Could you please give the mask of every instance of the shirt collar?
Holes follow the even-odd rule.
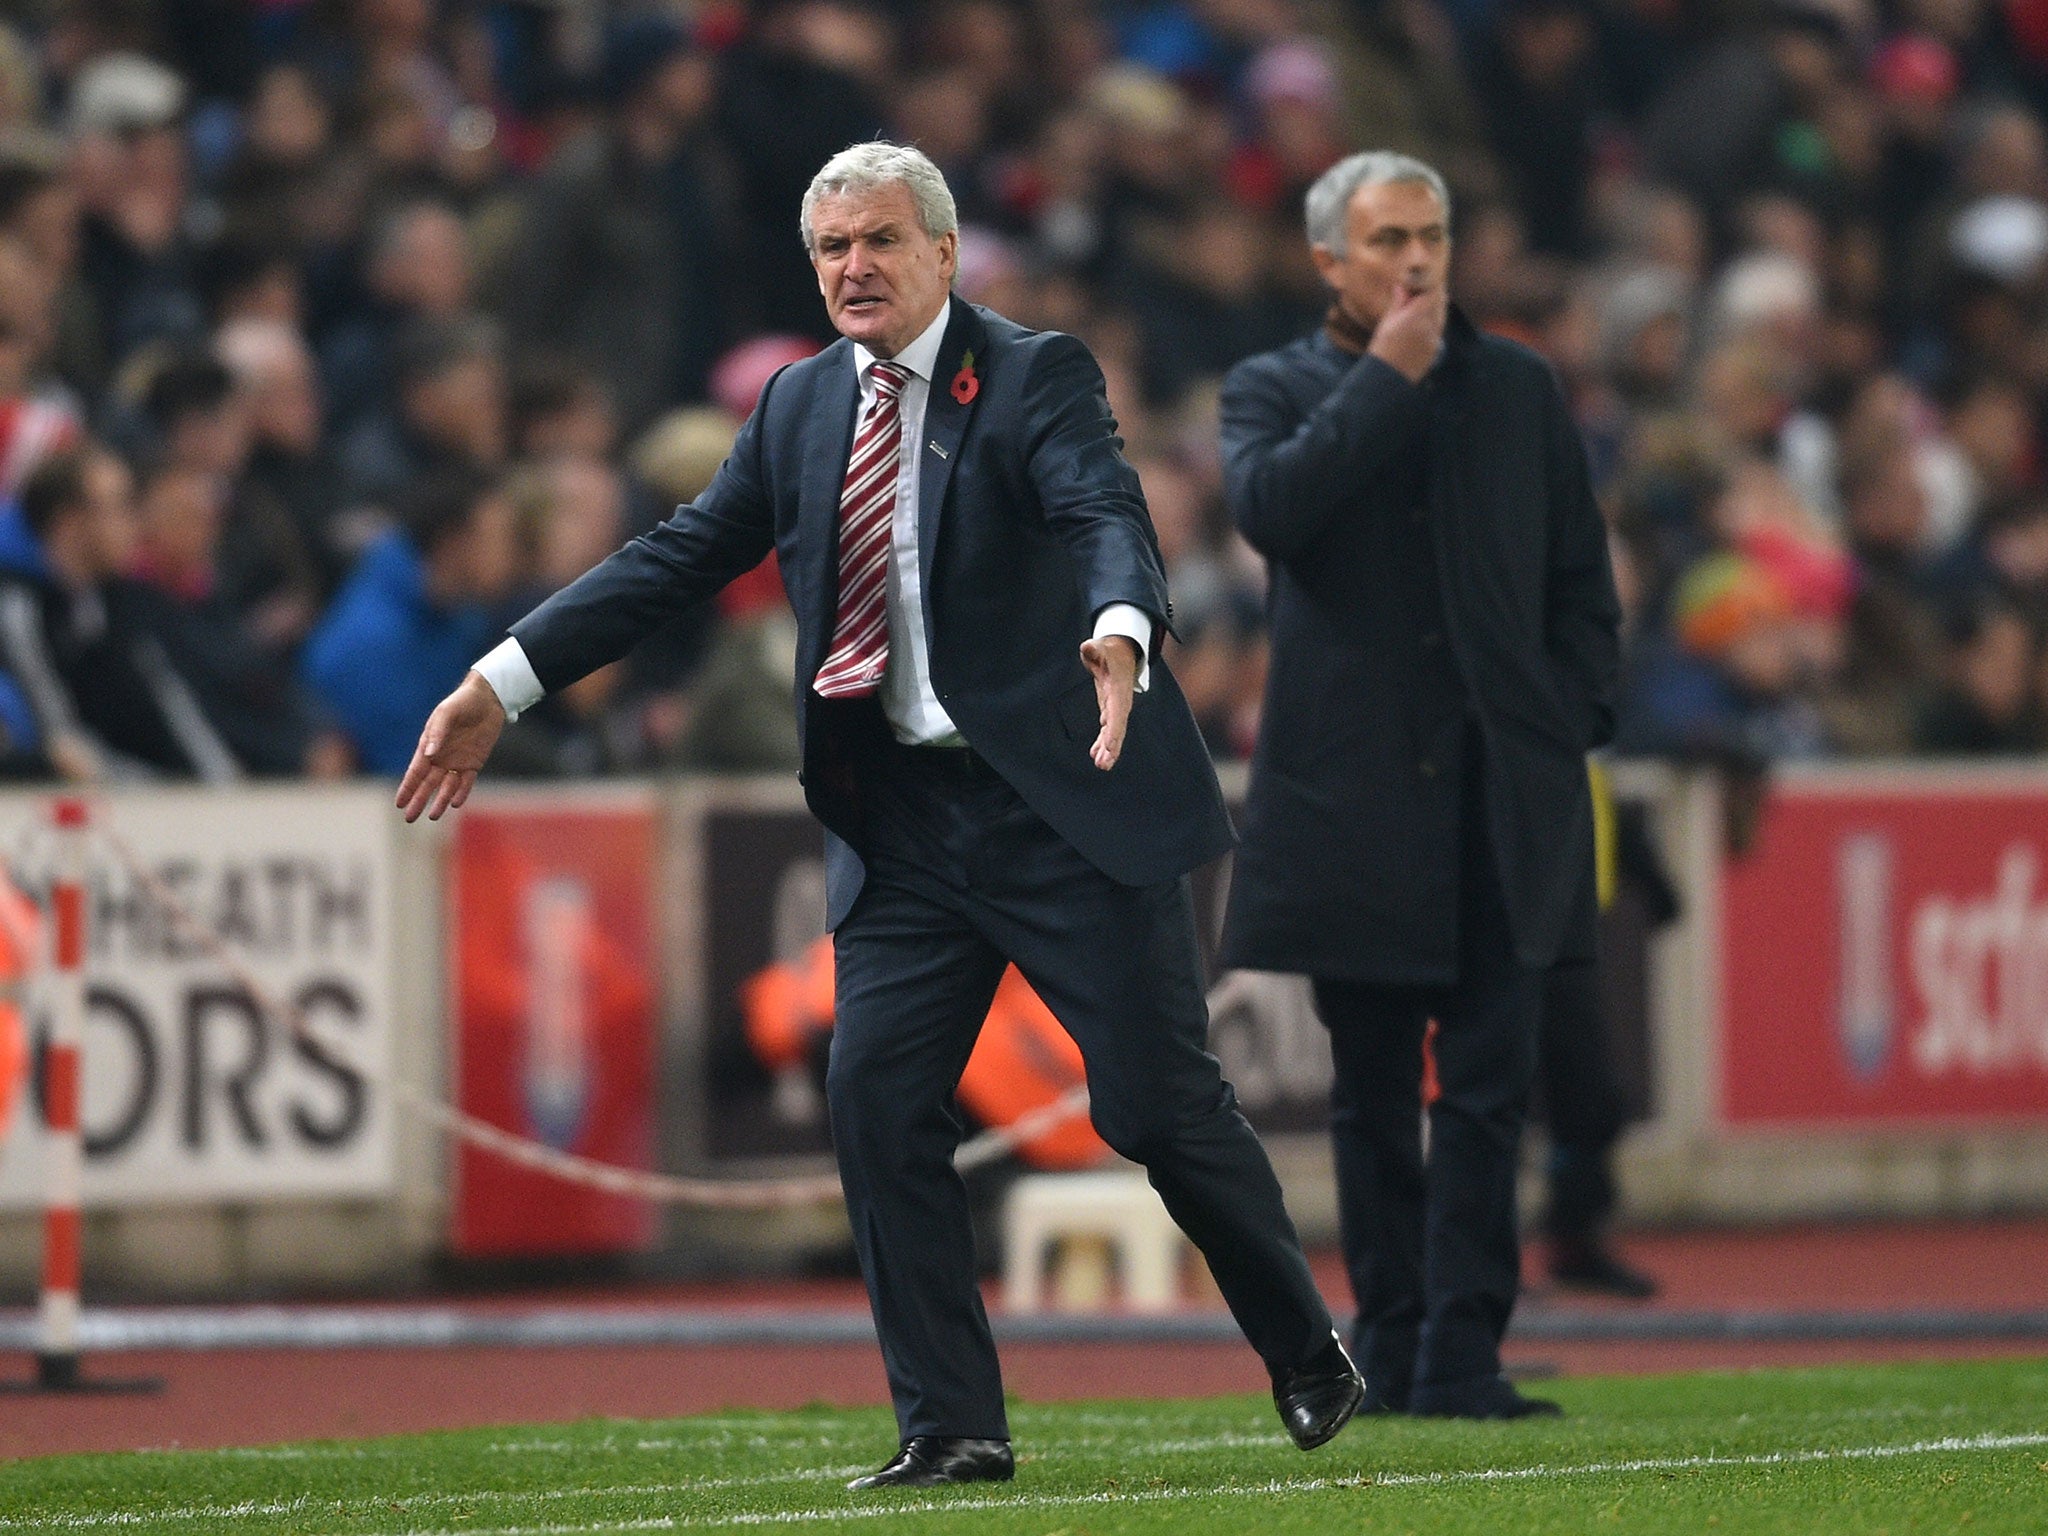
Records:
[[[917,377],[929,383],[933,376],[952,306],[950,295],[947,301],[931,324],[892,360]],[[864,381],[872,364],[877,360],[874,354],[862,344],[855,342],[853,350],[857,379]]]

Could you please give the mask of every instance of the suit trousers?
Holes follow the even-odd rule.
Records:
[[[1544,976],[1539,1037],[1539,1075],[1542,1116],[1547,1123],[1550,1143],[1549,1196],[1546,1225],[1554,1237],[1585,1240],[1598,1236],[1615,1204],[1611,1152],[1627,1122],[1627,1099],[1614,1063],[1596,960],[1575,958],[1556,962]]]
[[[953,1094],[1007,962],[1015,964],[1082,1049],[1096,1128],[1113,1149],[1144,1166],[1170,1213],[1204,1255],[1240,1328],[1270,1368],[1302,1364],[1331,1336],[1331,1319],[1312,1279],[1268,1159],[1206,1046],[1207,1011],[1187,880],[1137,888],[1117,884],[1085,861],[972,752],[880,745],[863,777],[865,884],[835,936],[836,1016],[827,1081],[833,1135],[853,1231],[902,1435],[1008,1436],[998,1362],[978,1286],[966,1190],[951,1162],[964,1130]]]
[[[1519,1149],[1534,1072],[1542,973],[1517,958],[1478,783],[1479,752],[1468,752],[1459,844],[1457,979],[1441,985],[1384,985],[1328,978],[1315,979],[1316,1006],[1332,1037],[1332,1128],[1343,1250],[1358,1310],[1353,1337],[1355,1355],[1372,1390],[1396,1406],[1406,1405],[1412,1390],[1456,1385],[1499,1373],[1499,1350],[1520,1282],[1516,1184]],[[1425,1030],[1432,1017],[1438,1025],[1433,1047],[1439,1095],[1430,1108],[1426,1152],[1422,1123]]]

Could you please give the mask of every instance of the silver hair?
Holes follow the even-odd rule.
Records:
[[[935,240],[959,228],[954,199],[939,168],[918,149],[877,140],[851,146],[834,155],[814,176],[801,202],[800,227],[805,252],[813,250],[813,212],[818,202],[826,196],[873,191],[889,184],[902,184],[909,193],[925,235]]]
[[[1407,155],[1389,151],[1355,153],[1332,166],[1311,187],[1305,196],[1305,224],[1310,245],[1327,249],[1333,256],[1343,256],[1349,209],[1354,195],[1363,187],[1391,183],[1420,183],[1431,189],[1444,210],[1448,229],[1450,198],[1444,178],[1430,165]]]

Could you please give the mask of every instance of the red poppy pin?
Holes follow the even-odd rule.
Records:
[[[973,369],[974,353],[970,349],[965,355],[960,368],[951,381],[950,390],[952,397],[962,405],[969,404],[977,397],[980,385],[978,377]]]

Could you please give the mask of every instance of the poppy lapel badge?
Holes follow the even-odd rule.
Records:
[[[980,385],[978,377],[974,371],[974,352],[970,350],[964,355],[961,367],[951,381],[950,390],[953,399],[961,405],[967,405],[977,397]]]

